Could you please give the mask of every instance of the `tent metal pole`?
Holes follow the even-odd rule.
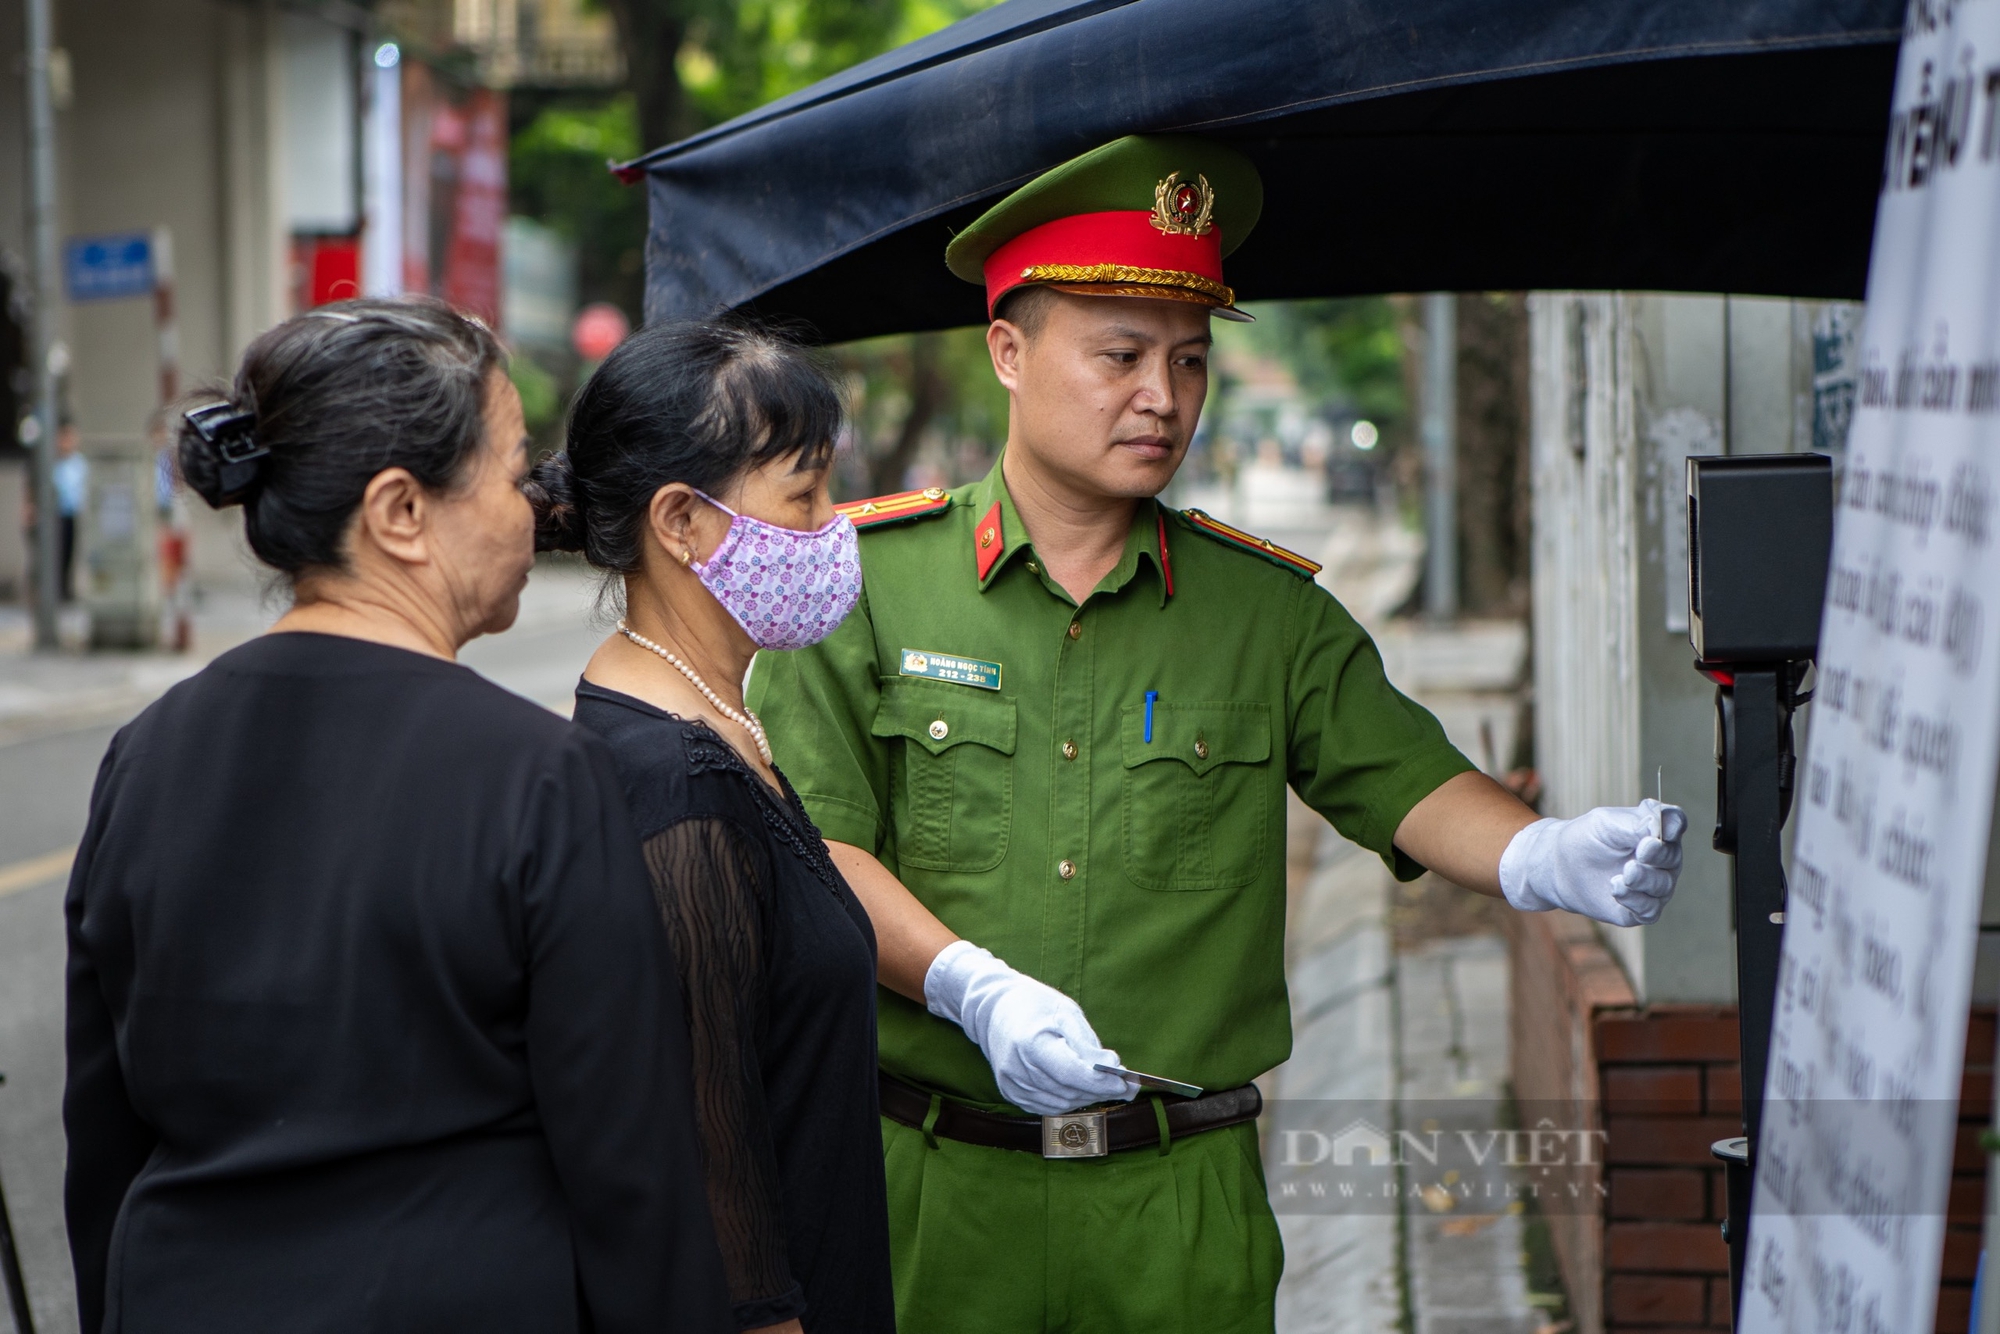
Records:
[[[1425,611],[1429,618],[1440,621],[1455,619],[1459,609],[1458,588],[1456,442],[1456,387],[1457,349],[1455,293],[1429,293],[1424,300],[1425,359],[1423,380],[1421,430],[1425,459],[1427,551],[1425,575]]]
[[[11,1222],[5,1203],[4,1188],[0,1188],[0,1281],[4,1281],[4,1287],[15,1334],[35,1334],[27,1292]],[[4,1073],[0,1073],[0,1084],[6,1083]]]
[[[60,528],[53,474],[57,444],[57,382],[51,354],[56,334],[55,312],[61,286],[57,260],[55,132],[50,86],[51,0],[25,0],[26,117],[29,133],[29,211],[34,289],[29,347],[34,379],[34,419],[39,428],[34,439],[33,627],[35,648],[46,651],[58,646]]]

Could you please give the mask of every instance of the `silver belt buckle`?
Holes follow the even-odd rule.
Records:
[[[1042,1156],[1047,1159],[1090,1158],[1108,1156],[1105,1128],[1105,1112],[1100,1110],[1042,1117]]]

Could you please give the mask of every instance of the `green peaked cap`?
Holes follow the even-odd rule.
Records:
[[[1063,217],[1100,212],[1152,209],[1156,184],[1177,170],[1185,182],[1204,175],[1215,191],[1214,222],[1221,232],[1223,256],[1230,254],[1248,237],[1262,212],[1263,190],[1260,175],[1247,157],[1231,147],[1194,135],[1128,135],[1085,153],[1046,172],[1002,199],[950,242],[945,263],[954,275],[974,284],[984,284],[983,262],[1000,246],[1032,228]]]

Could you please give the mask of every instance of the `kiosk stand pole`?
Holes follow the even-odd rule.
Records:
[[[1791,721],[1804,663],[1782,663],[1709,671],[1718,682],[1718,818],[1713,845],[1731,855],[1736,939],[1744,1138],[1720,1141],[1711,1150],[1726,1166],[1728,1213],[1723,1232],[1729,1246],[1733,1311],[1739,1307],[1780,957],[1786,888],[1782,863],[1781,835],[1791,800],[1795,764]]]
[[[1786,890],[1780,842],[1795,780],[1792,714],[1808,697],[1798,691],[1817,649],[1832,538],[1833,502],[1831,459],[1817,454],[1691,456],[1686,462],[1690,636],[1698,670],[1717,683],[1717,817],[1713,847],[1732,856],[1744,1137],[1717,1142],[1711,1152],[1726,1165],[1728,1207],[1723,1233],[1730,1250],[1732,1325],[1740,1309],[1762,1107],[1780,962]]]

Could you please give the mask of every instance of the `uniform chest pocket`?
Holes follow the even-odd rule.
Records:
[[[1269,705],[1258,703],[1155,704],[1152,742],[1146,742],[1144,704],[1126,705],[1121,718],[1123,855],[1128,878],[1147,889],[1177,891],[1226,889],[1248,884],[1256,875],[1271,840],[1270,811],[1274,803]]]
[[[900,863],[927,870],[975,872],[993,869],[1005,857],[1011,824],[1012,757],[1016,747],[1016,707],[1014,701],[959,685],[902,678],[887,679],[870,733],[902,743],[890,746],[891,819]]]

